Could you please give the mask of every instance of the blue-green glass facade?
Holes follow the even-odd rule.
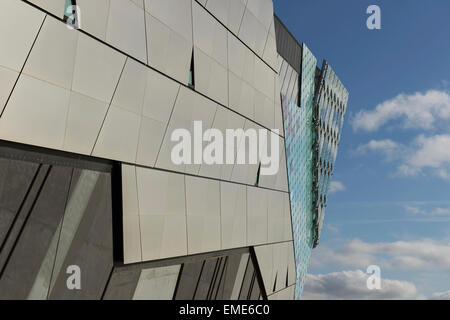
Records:
[[[283,111],[288,177],[290,193],[291,210],[297,277],[295,292],[295,297],[299,299],[302,293],[312,250],[318,244],[323,223],[328,191],[333,171],[348,98],[348,93],[332,69],[325,61],[321,70],[317,68],[317,60],[304,43],[302,49],[299,73],[285,60],[280,55],[280,63],[279,76]]]
[[[318,139],[315,146],[317,154],[317,165],[315,170],[316,182],[315,188],[317,189],[316,198],[314,202],[314,209],[315,213],[314,224],[314,247],[318,245],[324,219],[324,215],[327,204],[327,196],[331,178],[333,174],[345,113],[348,100],[348,92],[339,79],[331,67],[324,61],[319,81],[319,87],[316,94],[315,112],[315,129]]]
[[[297,274],[297,282],[295,292],[296,299],[301,296],[313,245],[314,236],[313,219],[313,171],[314,167],[313,158],[314,133],[313,126],[315,79],[317,60],[304,44],[303,49],[299,100],[293,101],[289,96],[289,92],[282,94],[286,150],[290,192],[291,210]]]

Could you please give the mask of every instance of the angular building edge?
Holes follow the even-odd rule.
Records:
[[[67,7],[76,1],[3,0],[0,5],[0,95],[0,207],[4,219],[0,225],[0,299],[290,299],[301,296],[312,247],[319,242],[330,175],[333,171],[348,94],[329,66],[325,63],[320,74],[316,74],[316,59],[305,45],[301,46],[274,15],[272,0],[105,0],[106,10],[93,1],[77,0],[81,15],[81,30],[67,29]],[[207,127],[272,130],[279,129],[280,169],[276,176],[259,176],[258,165],[197,165],[175,166],[170,160],[170,130],[182,127],[192,130],[193,120],[202,120]],[[81,290],[68,290],[65,270],[75,265],[82,269]]]

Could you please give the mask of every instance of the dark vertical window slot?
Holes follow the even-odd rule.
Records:
[[[287,269],[286,276],[286,287],[290,286],[289,285],[289,269]]]
[[[272,291],[275,292],[276,291],[277,279],[277,274],[276,274],[274,282],[273,289]]]
[[[257,174],[255,185],[255,186],[259,186],[260,178],[261,167],[261,163],[259,163]]]
[[[192,50],[191,61],[189,73],[189,81],[188,85],[193,89],[195,88],[195,72],[194,55],[194,50]]]

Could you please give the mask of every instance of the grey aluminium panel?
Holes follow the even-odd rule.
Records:
[[[277,50],[280,55],[291,65],[299,75],[301,71],[302,47],[300,44],[290,32],[280,19],[275,15],[274,17],[274,21],[276,37]]]

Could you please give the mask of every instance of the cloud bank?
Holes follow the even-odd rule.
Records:
[[[397,160],[399,162],[397,168],[397,174],[401,176],[416,176],[420,174],[425,174],[426,170],[431,170],[435,175],[441,178],[450,180],[450,134],[441,134],[430,136],[420,135],[413,140],[411,144],[407,146],[393,141],[389,139],[379,140],[372,140],[365,144],[360,145],[357,149],[357,153],[362,154],[366,154],[369,152],[376,152],[381,153],[385,156],[387,161]]]
[[[346,188],[343,183],[342,183],[338,181],[331,181],[329,188],[329,194],[332,194],[345,191],[346,189]]]
[[[375,131],[379,129],[384,125],[393,120],[400,120],[402,128],[407,128],[424,129],[428,130],[434,128],[436,123],[440,120],[450,120],[450,96],[446,91],[430,90],[424,93],[419,92],[409,95],[405,94],[401,94],[376,106],[374,110],[363,110],[357,113],[353,119],[352,124],[354,130]]]
[[[346,267],[366,268],[370,265],[379,265],[382,269],[423,270],[441,270],[450,271],[450,244],[443,241],[439,242],[427,239],[420,241],[408,241],[385,242],[369,243],[356,239],[348,242],[338,249],[333,249],[323,245],[316,249],[312,256],[311,263],[312,267],[322,267],[326,265],[336,265]]]
[[[416,287],[412,282],[386,279],[381,278],[381,290],[368,290],[366,283],[369,275],[360,270],[348,271],[335,272],[327,274],[313,275],[309,274],[306,280],[302,297],[303,300],[390,300],[394,299],[398,300],[413,299],[421,298]]]

